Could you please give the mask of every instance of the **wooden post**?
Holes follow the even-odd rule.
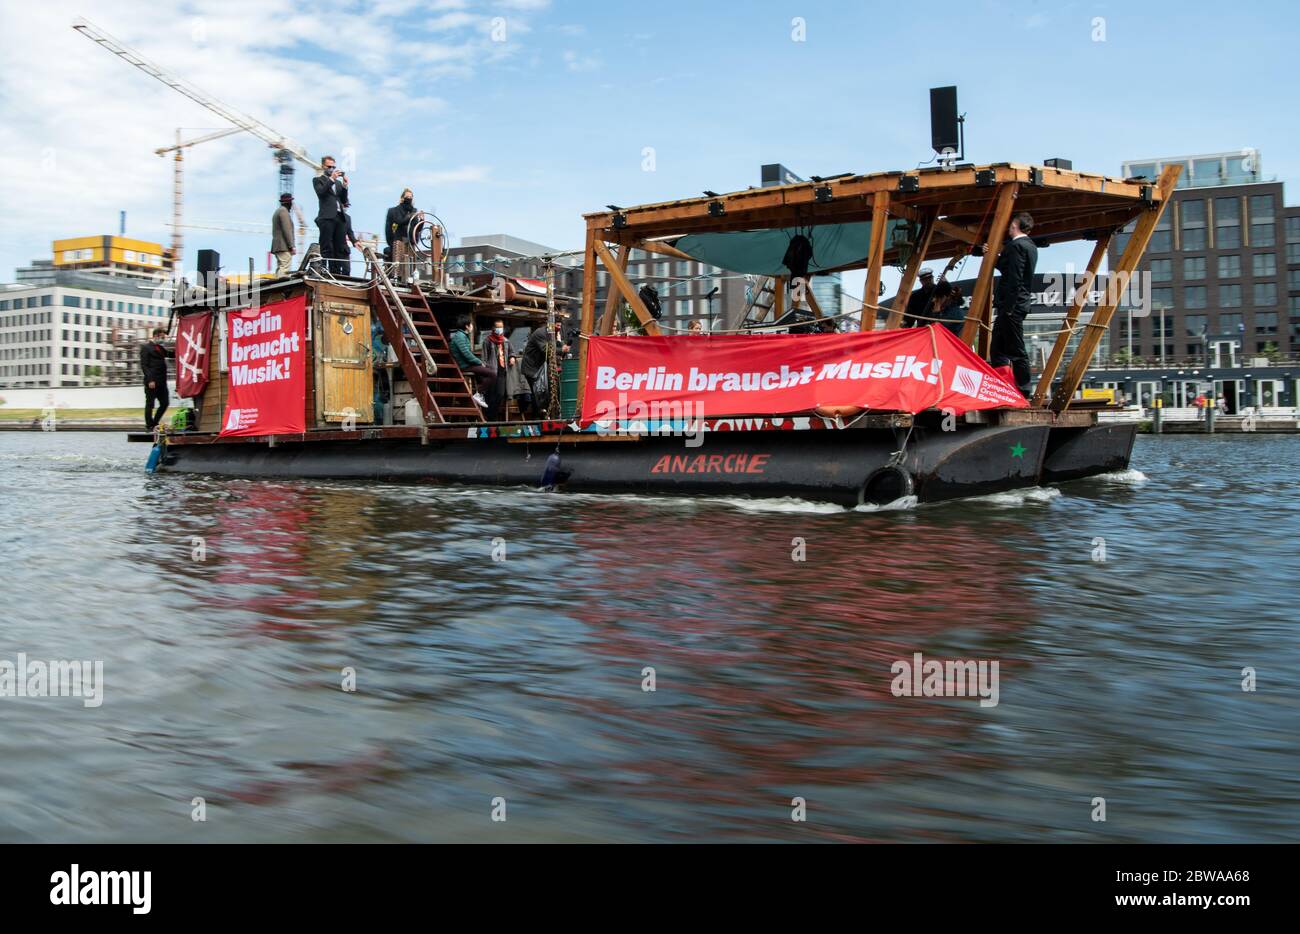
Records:
[[[805,279],[804,290],[804,296],[815,318],[820,319],[824,316],[817,301],[811,285],[812,273]]]
[[[607,336],[613,333],[619,294],[618,290],[612,287],[608,291],[604,312],[600,320],[599,335]],[[620,249],[617,258],[617,263],[620,269],[626,273],[632,247],[624,244]]]
[[[648,336],[660,336],[661,332],[657,323],[647,310],[632,284],[603,241],[597,237],[592,242],[594,252],[604,264],[611,277],[612,281],[637,316]],[[584,288],[584,314],[586,306],[586,292]],[[593,293],[593,313],[594,311],[594,291]]]
[[[1041,406],[1046,399],[1052,382],[1058,369],[1073,331],[1073,326],[1080,314],[1095,281],[1101,260],[1105,256],[1108,245],[1111,239],[1111,232],[1107,232],[1098,239],[1087,265],[1084,277],[1079,284],[1055,342],[1043,369],[1032,399],[1032,405]]]
[[[579,366],[576,415],[580,417],[584,400],[588,357],[588,338],[593,332],[595,321],[595,307],[597,283],[597,268],[595,248],[596,236],[594,229],[587,229],[584,252],[584,276],[578,340],[579,344],[578,351]]]
[[[1140,217],[1115,270],[1110,273],[1105,301],[1095,311],[1054,395],[1051,407],[1057,413],[1063,412],[1069,405],[1086,372],[1104,330],[1108,325],[1118,305],[1123,288],[1145,251],[1156,225],[1170,201],[1181,167],[1178,163],[1166,166],[1162,172],[1157,186],[1160,198],[1157,207],[1147,211]]]
[[[773,288],[774,292],[773,304],[771,310],[773,323],[781,320],[785,313],[785,296],[786,278],[783,276],[775,276]]]
[[[896,295],[895,301],[885,326],[886,330],[900,327],[903,320],[903,316],[919,271],[925,260],[936,226],[939,209],[935,209],[934,216],[924,222],[925,228],[920,241],[906,267]]]
[[[1005,235],[1018,187],[1018,183],[1007,183],[1000,190],[991,226],[987,232],[986,247],[972,299],[961,335],[961,340],[968,345],[977,346],[977,339],[980,335],[981,325],[991,320],[991,295],[993,274]],[[981,339],[978,343],[982,345],[986,342]]]
[[[446,288],[446,272],[444,262],[443,230],[439,225],[433,225],[431,232],[431,256],[433,285],[438,289]]]
[[[860,329],[864,331],[873,330],[875,325],[876,307],[879,303],[881,271],[885,249],[886,233],[890,193],[884,189],[874,192],[873,200],[870,242],[868,256],[869,265],[864,287],[863,306],[860,321]],[[868,328],[868,319],[872,323]]]

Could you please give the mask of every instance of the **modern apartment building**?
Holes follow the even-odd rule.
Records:
[[[1282,182],[1262,176],[1260,154],[1252,149],[1233,152],[1136,160],[1123,163],[1123,176],[1155,178],[1164,167],[1175,162],[1184,166],[1175,193],[1152,238],[1138,271],[1150,274],[1151,315],[1132,317],[1121,308],[1112,324],[1114,353],[1132,347],[1132,357],[1145,362],[1202,363],[1229,349],[1240,357],[1283,356],[1300,352],[1300,207],[1286,207]],[[1131,226],[1109,244],[1109,263],[1114,266],[1127,241]]]
[[[138,346],[153,327],[166,324],[170,310],[170,294],[161,278],[163,252],[159,244],[114,237],[98,237],[53,241],[53,259],[37,260],[17,272],[17,282],[0,286],[0,387],[58,387],[97,384],[127,384],[138,380]]]

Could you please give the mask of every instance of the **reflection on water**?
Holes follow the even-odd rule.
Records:
[[[852,511],[797,501],[543,495],[532,491],[145,476],[144,449],[104,434],[0,435],[6,610],[0,657],[104,659],[105,703],[93,710],[70,698],[0,698],[0,840],[1282,840],[1300,836],[1295,737],[1299,669],[1291,567],[1300,514],[1293,496],[1295,438],[1141,438],[1131,471],[1108,478],[934,506]],[[1000,661],[1000,704],[984,709],[973,699],[894,698],[890,665],[913,656]],[[1244,666],[1259,669],[1259,692],[1240,691]],[[1091,821],[1092,797],[1108,799],[1108,822]],[[807,800],[807,822],[789,820],[794,796]],[[489,820],[495,796],[507,800],[507,822]],[[208,821],[191,821],[192,798],[207,800]],[[355,672],[356,692],[341,690],[345,668]],[[656,691],[641,690],[650,667]]]

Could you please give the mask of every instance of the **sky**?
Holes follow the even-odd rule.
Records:
[[[804,176],[906,169],[929,160],[928,88],[955,83],[966,120],[966,157],[976,163],[1070,158],[1077,169],[1118,175],[1124,159],[1257,148],[1265,175],[1288,183],[1287,203],[1296,203],[1300,169],[1294,139],[1296,8],[1289,3],[1134,3],[976,0],[927,4],[745,0],[640,3],[569,0],[197,0],[143,4],[136,0],[0,0],[0,35],[7,37],[0,73],[0,134],[5,196],[0,215],[0,281],[11,281],[14,267],[48,255],[54,238],[115,233],[124,210],[127,236],[170,243],[173,162],[153,150],[223,126],[218,117],[99,47],[70,27],[81,15],[153,61],[303,145],[315,158],[332,153],[350,170],[354,227],[375,231],[404,186],[444,221],[451,237],[504,232],[562,249],[581,248],[584,212],[758,185],[760,164],[779,161]],[[279,192],[270,149],[252,136],[238,134],[186,150],[185,221],[191,224],[268,226]],[[186,269],[201,246],[217,249],[227,269],[266,268],[267,235],[185,230]],[[1045,250],[1040,270],[1084,265],[1088,245]],[[310,220],[315,215],[309,169],[299,167],[296,193]],[[845,290],[860,296],[861,273],[846,277]]]

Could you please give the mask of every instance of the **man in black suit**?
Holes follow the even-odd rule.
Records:
[[[1011,365],[1019,389],[1027,398],[1030,392],[1031,373],[1024,338],[1023,323],[1032,305],[1031,291],[1037,260],[1037,248],[1028,235],[1034,221],[1028,212],[1020,212],[1011,220],[1007,234],[1008,240],[1003,247],[996,264],[999,278],[995,288],[994,307],[996,312],[990,348],[990,362],[994,367]]]
[[[325,156],[322,160],[322,174],[313,178],[313,186],[318,198],[319,206],[316,221],[319,231],[319,243],[321,255],[328,271],[335,275],[346,275],[348,271],[347,257],[350,253],[346,239],[346,227],[343,206],[347,199],[347,178],[337,167],[333,156]]]

